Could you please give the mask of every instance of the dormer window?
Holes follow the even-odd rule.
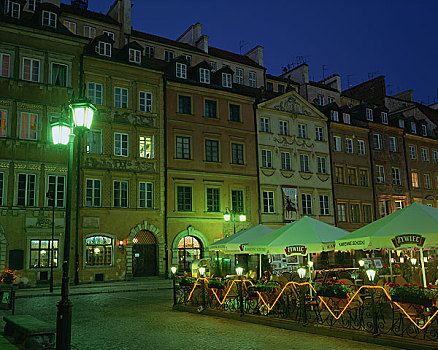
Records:
[[[141,63],[141,52],[139,50],[133,49],[129,49],[129,61],[132,62],[137,63]]]
[[[106,42],[100,41],[99,41],[97,46],[96,47],[96,52],[100,55],[111,57],[111,44]]]
[[[204,68],[200,68],[199,72],[200,76],[200,82],[203,83],[209,84],[210,82],[210,72],[209,70]]]
[[[349,124],[350,124],[350,114],[348,113],[343,113],[343,119],[344,123]]]
[[[6,3],[6,13],[10,15],[11,17],[19,19],[20,18],[20,14],[21,6],[19,3],[11,1],[12,0],[7,0]]]
[[[339,118],[338,111],[335,110],[331,110],[331,120],[334,121],[338,122],[339,120]]]
[[[28,7],[30,11],[35,11],[37,6],[37,5],[41,3],[41,0],[29,0],[28,3]]]
[[[427,136],[427,129],[426,125],[421,125],[422,135],[423,136]]]
[[[388,124],[388,116],[386,112],[381,112],[381,116],[382,124]]]
[[[57,14],[52,12],[42,10],[42,24],[46,26],[50,26],[51,27],[56,28],[57,16]]]
[[[190,55],[183,55],[183,56],[187,61],[189,64],[190,66],[192,63],[192,56]]]
[[[182,63],[177,62],[176,65],[176,76],[179,78],[186,79],[187,77],[187,65]]]
[[[366,120],[369,121],[373,121],[373,110],[369,108],[366,108]]]
[[[399,119],[399,126],[400,128],[404,128],[405,127],[404,120],[403,119]]]
[[[319,106],[323,106],[324,104],[324,96],[320,95],[317,95],[317,103]]]
[[[224,87],[231,88],[232,86],[232,75],[228,73],[222,73],[222,86]]]
[[[412,134],[416,134],[416,126],[415,122],[411,122],[411,132]]]

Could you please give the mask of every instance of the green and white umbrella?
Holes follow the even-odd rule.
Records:
[[[257,239],[261,238],[275,230],[266,226],[260,224],[253,227],[237,232],[237,233],[217,241],[209,245],[209,251],[222,251],[229,254],[242,254],[247,253],[245,247],[251,242]]]
[[[325,251],[334,250],[335,245],[334,241],[345,236],[348,232],[334,226],[312,218],[305,216],[300,219],[284,226],[252,242],[246,246],[245,251],[249,253],[266,254],[284,254],[288,256],[293,255],[304,255],[312,253],[317,253]]]
[[[423,255],[423,247],[438,247],[438,209],[415,202],[413,204],[375,221],[349,234],[342,238],[336,240],[336,250],[366,249],[370,250],[384,248],[393,249],[416,248],[420,248],[420,257],[424,286],[426,283]]]

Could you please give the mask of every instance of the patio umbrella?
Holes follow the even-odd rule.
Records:
[[[209,251],[222,251],[229,254],[239,254],[246,253],[245,247],[251,242],[264,236],[274,231],[273,229],[260,224],[253,227],[237,232],[237,233],[217,241],[209,245]],[[260,267],[261,269],[261,262]]]
[[[286,256],[297,255],[303,256],[307,255],[310,262],[310,254],[333,250],[335,246],[335,240],[345,236],[348,232],[336,227],[306,216],[300,219],[284,226],[250,243],[245,249],[248,253],[271,254],[285,254]],[[311,279],[310,267],[309,265],[309,274]]]
[[[423,246],[434,247],[438,246],[438,209],[415,202],[413,204],[375,221],[341,238],[336,240],[336,250],[364,249],[375,249],[386,248],[390,249],[419,248],[420,252],[422,272],[424,285],[426,284],[423,256]]]

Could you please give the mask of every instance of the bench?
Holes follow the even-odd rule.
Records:
[[[24,349],[54,349],[56,327],[46,322],[37,319],[30,315],[14,315],[12,316],[4,316],[3,318],[6,323],[4,330],[5,335],[8,336],[13,337],[16,343],[24,343]]]

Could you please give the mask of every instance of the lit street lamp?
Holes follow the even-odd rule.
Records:
[[[67,119],[52,124],[52,135],[54,144],[59,144],[68,145],[67,187],[66,188],[66,216],[64,246],[64,251],[62,267],[63,272],[61,290],[61,299],[58,304],[56,346],[56,350],[67,350],[71,348],[71,330],[72,308],[73,304],[69,298],[69,272],[70,250],[72,199],[73,162],[74,148],[74,135],[72,131],[78,131],[90,128],[96,109],[85,97],[70,101]]]
[[[236,232],[236,223],[237,219],[241,222],[245,222],[246,220],[246,215],[243,214],[235,211],[234,209],[230,210],[229,208],[226,208],[224,215],[224,220],[228,222],[228,221],[232,220],[233,224],[233,231],[234,235]]]

